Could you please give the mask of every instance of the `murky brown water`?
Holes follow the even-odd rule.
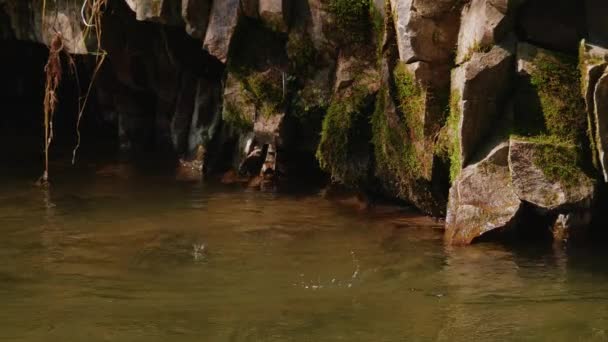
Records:
[[[269,194],[202,185],[177,184],[167,177],[145,176],[116,177],[113,172],[69,174],[60,177],[49,192],[30,186],[31,177],[10,171],[0,179],[0,341],[474,341],[608,341],[608,258],[605,253],[534,247],[505,247],[487,243],[466,248],[444,249],[441,238],[441,227],[430,220],[405,213],[358,213],[311,195]]]

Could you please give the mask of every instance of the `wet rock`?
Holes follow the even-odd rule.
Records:
[[[513,227],[517,221],[517,215],[521,208],[522,204],[511,183],[508,163],[509,145],[506,141],[497,146],[482,160],[465,168],[450,189],[445,235],[446,242],[452,244],[469,244],[475,239],[490,231],[507,229]]]
[[[210,18],[203,44],[204,49],[223,63],[226,63],[231,40],[236,29],[240,14],[241,13],[239,0],[223,0],[221,1],[213,1],[210,14]]]
[[[496,128],[496,123],[504,114],[504,105],[512,82],[514,57],[511,47],[494,46],[488,53],[474,53],[469,61],[453,71],[452,80],[452,115],[457,115],[459,120],[458,129],[458,137],[460,145],[460,157],[464,166],[470,162],[477,149],[488,135]]]
[[[351,208],[361,211],[367,210],[371,205],[369,197],[364,193],[360,191],[350,189],[339,184],[333,183],[321,191],[321,196],[326,199]]]
[[[592,217],[591,210],[587,210],[583,209],[578,211],[570,212],[564,214],[562,213],[558,214],[552,227],[552,233],[555,242],[567,242],[572,239],[582,238],[587,231],[591,222]]]
[[[595,189],[594,182],[577,166],[575,146],[557,146],[551,143],[527,141],[512,137],[510,143],[509,164],[513,186],[518,197],[522,200],[533,204],[541,208],[551,210],[573,206],[585,208],[590,208],[594,195]]]
[[[513,28],[513,16],[508,14],[514,10],[508,6],[514,7],[515,0],[473,0],[464,7],[462,12],[461,23],[458,39],[456,63],[460,64],[470,59],[473,53],[488,50],[496,43],[502,41]]]
[[[248,153],[239,167],[239,173],[248,175],[255,176],[259,174],[261,169],[264,162],[265,157],[262,148],[259,146],[254,146]]]

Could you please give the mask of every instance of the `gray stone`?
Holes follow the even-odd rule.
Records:
[[[539,165],[539,158],[544,149],[557,147],[550,144],[523,140],[516,138],[511,138],[510,144],[509,163],[512,181],[516,193],[521,200],[531,203],[543,209],[551,210],[573,206],[586,208],[591,206],[595,190],[594,182],[575,165],[576,161],[572,161],[572,178],[567,180],[551,179],[547,176],[541,167],[546,167],[546,165]],[[574,146],[570,147],[563,146],[559,148],[574,149]],[[561,168],[566,165],[557,165]]]
[[[432,62],[445,62],[449,60],[457,39],[459,14],[459,0],[390,0],[397,37],[397,43],[400,59],[407,63],[419,61]]]
[[[504,103],[511,84],[513,73],[512,67],[514,59],[513,53],[507,49],[499,46],[494,46],[488,53],[474,53],[471,60],[454,70],[452,76],[452,96],[458,96],[458,102],[453,104],[458,107],[451,110],[456,110],[460,113],[458,132],[461,149],[461,157],[463,167],[469,162],[482,142],[496,127],[496,123],[504,113]]]
[[[240,7],[239,0],[223,0],[221,1],[213,1],[210,14],[210,19],[205,36],[203,46],[212,56],[214,56],[223,63],[227,61],[230,43],[237,26],[240,14]]]
[[[445,236],[446,242],[452,244],[469,244],[475,239],[490,231],[512,227],[516,221],[516,217],[522,205],[511,184],[508,163],[509,143],[503,142],[497,146],[481,161],[465,168],[454,183],[450,191]]]
[[[456,63],[460,64],[466,61],[475,52],[489,48],[498,42],[502,41],[512,29],[513,23],[513,17],[507,15],[509,10],[509,0],[473,0],[463,8],[458,39]]]

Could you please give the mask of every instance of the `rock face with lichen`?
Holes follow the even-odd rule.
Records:
[[[593,218],[596,194],[608,185],[608,37],[608,8],[603,0],[543,0],[301,0],[105,0],[102,13],[91,13],[91,7],[102,0],[88,0],[81,17],[81,3],[49,2],[43,13],[42,0],[0,0],[0,38],[48,44],[54,36],[61,33],[65,52],[82,55],[104,53],[108,57],[95,82],[93,95],[100,121],[113,125],[121,150],[134,154],[151,149],[171,152],[182,165],[196,166],[194,175],[223,173],[230,169],[233,180],[253,179],[248,185],[268,189],[270,183],[289,178],[299,180],[321,170],[329,181],[371,194],[400,199],[431,215],[446,215],[446,242],[466,245],[492,232],[538,229],[551,231],[557,241],[575,237]],[[530,229],[530,211],[541,225]]]
[[[481,161],[466,167],[454,183],[450,191],[449,205],[446,226],[445,239],[451,244],[469,244],[475,239],[490,231],[510,228],[516,224],[517,214],[521,211],[522,201],[518,196],[512,183],[508,164],[510,145],[504,141],[498,145]]]

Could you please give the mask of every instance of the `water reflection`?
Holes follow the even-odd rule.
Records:
[[[117,178],[107,177],[60,181],[47,191],[17,182],[0,195],[0,235],[0,339],[71,341],[89,340],[138,341],[389,341],[550,340],[606,340],[608,321],[608,276],[605,266],[607,254],[549,246],[509,246],[482,244],[464,248],[445,249],[440,223],[393,208],[361,213],[337,206],[318,197],[236,191],[207,184],[180,184],[161,178]]]

